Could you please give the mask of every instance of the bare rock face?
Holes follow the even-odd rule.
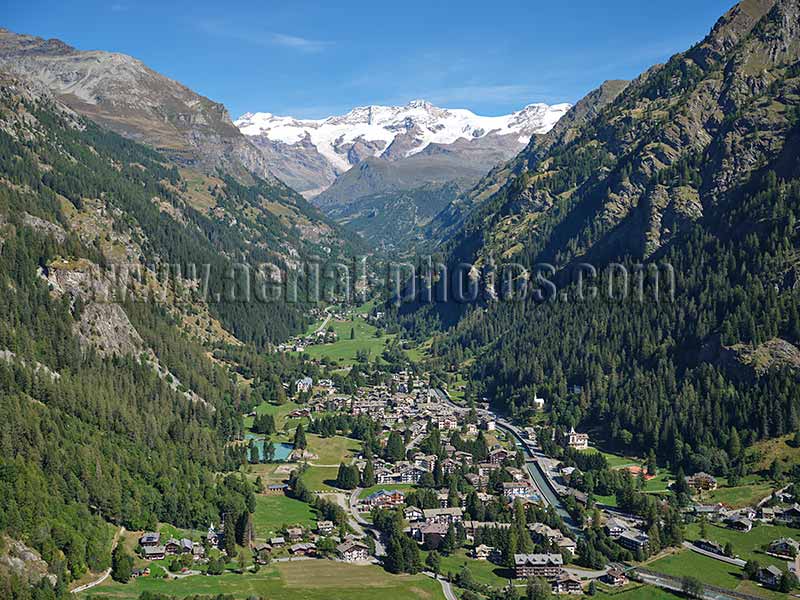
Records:
[[[32,585],[36,585],[44,578],[48,579],[51,585],[55,585],[57,581],[57,576],[48,572],[48,564],[41,557],[39,553],[27,546],[22,541],[3,536],[2,544],[3,550],[0,554],[0,573],[4,572],[19,577]]]
[[[800,371],[800,350],[793,344],[781,338],[774,338],[758,345],[740,343],[729,346],[722,345],[719,335],[709,337],[701,348],[700,359],[720,366],[730,375],[740,380],[751,381],[775,368],[789,368]]]
[[[127,55],[100,51],[80,51],[58,40],[49,40],[27,35],[18,35],[0,28],[0,68],[45,87],[65,104],[77,112],[124,136],[155,147],[180,164],[196,167],[206,171],[214,171],[219,168],[241,178],[247,178],[249,170],[266,179],[272,179],[265,158],[234,126],[224,106],[200,95],[179,83],[151,70],[141,62]]]

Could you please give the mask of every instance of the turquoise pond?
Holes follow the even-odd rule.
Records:
[[[292,444],[275,442],[266,442],[268,443],[272,443],[274,450],[273,460],[276,462],[286,461],[294,448]],[[259,450],[259,456],[263,461],[264,455],[264,449],[265,439],[255,434],[246,434],[246,440],[254,440]]]

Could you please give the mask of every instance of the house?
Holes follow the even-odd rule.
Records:
[[[724,505],[718,503],[715,505],[707,505],[697,504],[693,505],[691,509],[696,518],[704,517],[711,522],[717,522],[726,516],[727,516],[728,512]]]
[[[535,396],[533,400],[533,407],[535,411],[540,412],[544,411],[545,407],[545,402],[544,398],[539,397]]]
[[[780,512],[776,511],[776,521],[777,521],[791,525],[800,525],[800,504],[796,503]]]
[[[610,518],[605,525],[605,530],[609,536],[613,538],[617,538],[630,528],[626,522],[616,518]]]
[[[253,547],[255,556],[254,559],[257,564],[267,564],[269,561],[269,556],[273,548],[268,544],[264,543],[260,543]]]
[[[511,527],[511,523],[495,522],[472,521],[470,520],[462,522],[466,535],[468,539],[474,539],[476,532],[480,529],[507,529]]]
[[[361,503],[367,507],[367,510],[377,507],[384,508],[391,508],[403,504],[405,501],[405,494],[398,490],[379,490],[366,497]]]
[[[295,542],[301,540],[303,537],[303,529],[300,527],[290,527],[286,529],[286,533],[289,540]]]
[[[443,523],[420,523],[411,526],[411,534],[413,538],[426,545],[426,547],[434,549],[438,547],[446,535],[450,525]]]
[[[634,552],[641,551],[646,551],[649,545],[649,538],[646,534],[642,533],[637,530],[627,530],[620,535],[617,539],[616,542],[625,548]]]
[[[723,546],[718,543],[705,539],[701,539],[694,542],[694,546],[702,550],[721,556],[725,556],[725,552]]]
[[[421,521],[424,519],[424,514],[422,510],[414,506],[410,506],[404,509],[404,516],[406,520],[410,523]]]
[[[552,580],[557,579],[563,572],[563,557],[559,554],[514,554],[515,574],[516,578],[525,579],[533,577],[539,577]]]
[[[463,519],[463,509],[460,507],[448,507],[450,508],[428,509],[423,510],[423,513],[426,523],[442,523],[447,524],[459,522]]]
[[[488,477],[483,476],[473,473],[469,473],[465,475],[465,479],[475,488],[479,490],[485,489],[488,484]]]
[[[718,484],[717,480],[712,476],[704,472],[699,472],[687,478],[687,482],[689,486],[694,488],[699,491],[704,490],[713,490],[717,488]]]
[[[220,539],[218,534],[215,529],[213,523],[209,526],[206,538],[209,544],[213,547],[218,547]]]
[[[493,548],[484,544],[476,546],[471,552],[471,557],[478,560],[488,560],[490,555],[493,553]]]
[[[204,558],[205,556],[205,548],[203,544],[195,542],[192,547],[192,552],[193,556],[197,559]]]
[[[269,542],[270,544],[273,548],[285,546],[286,542],[285,538],[281,536],[277,536],[270,539]]]
[[[786,557],[793,558],[800,554],[800,543],[799,543],[791,538],[779,538],[770,543],[767,549],[768,553],[776,555],[780,557]]]
[[[510,500],[520,496],[528,496],[531,491],[531,485],[526,481],[520,481],[516,482],[504,482],[502,485],[503,496]]]
[[[776,514],[776,510],[772,507],[763,506],[759,508],[759,519],[765,522],[771,522],[775,520]]]
[[[546,542],[556,541],[564,536],[563,535],[560,530],[554,529],[543,523],[536,523],[532,523],[527,526],[528,530],[533,534],[535,540],[542,542],[548,541]]]
[[[369,551],[367,546],[361,542],[356,540],[349,540],[339,544],[336,548],[337,552],[342,559],[347,562],[354,562],[365,561],[369,559]]]
[[[166,550],[164,546],[154,546],[150,545],[142,548],[142,552],[145,559],[150,560],[161,560],[165,558],[166,554]]]
[[[601,577],[602,582],[610,586],[615,587],[619,587],[623,586],[627,583],[627,579],[623,572],[617,569],[610,569],[607,573]]]
[[[311,377],[306,376],[306,377],[297,380],[295,383],[296,392],[298,393],[310,392],[313,385],[313,381]]]
[[[767,567],[759,569],[757,576],[759,582],[768,587],[776,589],[779,584],[783,574],[781,570],[777,567],[771,565]]]
[[[179,554],[181,547],[179,540],[174,538],[170,538],[165,545],[165,550],[167,554]]]
[[[492,450],[489,454],[489,462],[495,465],[499,465],[511,457],[511,453],[503,448],[499,448]]]
[[[566,573],[562,573],[552,584],[552,589],[555,594],[582,594],[583,591],[580,579]]]
[[[571,496],[580,504],[584,506],[588,505],[588,496],[586,493],[570,487],[564,491],[565,494]]]
[[[487,476],[493,471],[500,469],[502,465],[490,463],[479,463],[477,466],[478,470],[478,474],[483,477]]]
[[[185,538],[180,539],[180,547],[179,549],[180,553],[193,553],[193,549],[194,545],[191,539]]]
[[[145,532],[139,540],[139,544],[142,548],[158,546],[160,541],[160,534],[156,532]]]
[[[294,544],[289,547],[289,553],[295,556],[313,556],[316,552],[316,544],[309,542],[304,543],[298,543]]]
[[[745,517],[740,516],[727,519],[726,522],[727,526],[732,529],[743,532],[748,532],[752,529],[753,525],[752,521]]]
[[[560,551],[566,550],[570,552],[573,556],[577,554],[577,543],[569,537],[564,536],[557,540],[556,543]]]
[[[588,449],[589,435],[585,433],[579,433],[575,431],[574,426],[570,431],[568,435],[568,446],[573,449],[578,450],[584,450]]]
[[[332,521],[323,520],[317,523],[317,530],[320,535],[324,535],[326,536],[331,534],[334,529],[334,525]]]

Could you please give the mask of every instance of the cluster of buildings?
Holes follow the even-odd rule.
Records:
[[[649,536],[638,528],[637,524],[629,522],[620,518],[609,518],[604,527],[607,534],[621,546],[635,553],[640,552],[647,552],[650,544]]]
[[[157,532],[145,532],[139,540],[139,545],[141,549],[142,556],[149,560],[159,560],[163,559],[167,556],[171,556],[185,554],[190,554],[196,559],[203,559],[205,556],[205,549],[203,545],[186,538],[179,539],[171,538],[162,543],[161,534]]]
[[[370,559],[369,548],[361,539],[351,535],[346,535],[343,539],[335,535],[336,526],[330,521],[322,520],[317,523],[316,533],[312,533],[299,526],[287,527],[283,535],[270,538],[267,542],[259,543],[253,547],[257,562],[266,562],[266,556],[276,552],[286,550],[291,557],[315,557],[319,556],[318,542],[323,538],[330,538],[337,544],[335,548],[337,557],[346,562],[355,562],[366,561]]]

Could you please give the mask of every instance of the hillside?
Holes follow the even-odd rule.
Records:
[[[570,108],[554,125],[550,130],[543,134],[532,136],[528,146],[513,158],[505,162],[497,161],[492,169],[474,185],[450,201],[424,228],[424,237],[432,247],[443,246],[461,231],[467,216],[486,200],[494,195],[529,164],[535,164],[536,158],[555,144],[570,141],[582,124],[595,117],[600,110],[615,99],[618,94],[626,87],[628,82],[621,80],[611,80],[592,91]]]
[[[528,414],[534,394],[545,397],[559,427],[593,426],[597,434],[626,451],[645,453],[655,447],[661,460],[690,469],[724,473],[742,463],[722,450],[736,430],[746,444],[797,429],[800,412],[797,371],[792,360],[800,341],[796,294],[800,165],[798,161],[800,85],[800,9],[795,1],[748,0],[729,10],[701,43],[642,74],[597,111],[590,111],[545,144],[533,143],[515,160],[517,168],[464,219],[464,227],[442,248],[449,264],[472,263],[477,274],[500,281],[504,264],[553,264],[558,292],[541,303],[530,291],[552,291],[534,280],[513,282],[530,293],[514,303],[496,300],[512,288],[489,284],[476,304],[407,305],[402,318],[410,331],[422,335],[437,323],[451,328],[432,348],[445,365],[472,359],[473,394],[488,394],[497,406],[515,415]],[[672,265],[676,280],[674,301],[663,278],[659,288],[647,277],[641,301],[630,287],[627,299],[608,298],[608,264],[623,261],[631,270],[640,262],[646,272]],[[569,280],[583,261],[597,267],[597,298],[581,301]],[[717,340],[737,362],[758,362],[758,368],[735,369],[706,350]]]
[[[134,58],[123,54],[95,50],[87,51],[78,50],[57,39],[46,40],[33,36],[16,34],[0,27],[0,69],[32,80],[52,91],[62,103],[109,129],[129,138],[152,146],[179,164],[213,174],[220,169],[244,181],[249,181],[249,172],[275,182],[261,154],[234,126],[224,106],[200,95],[179,83],[156,72]]]
[[[229,443],[243,434],[241,412],[254,405],[250,390],[239,386],[236,362],[222,362],[223,356],[240,356],[257,392],[279,375],[299,369],[289,357],[279,361],[241,343],[265,344],[305,324],[297,309],[276,303],[246,310],[223,297],[232,257],[255,250],[223,224],[210,219],[185,201],[190,185],[166,158],[150,149],[106,131],[67,108],[48,93],[4,74],[0,83],[0,259],[0,398],[0,522],[5,533],[0,550],[0,596],[26,598],[55,597],[52,590],[27,587],[43,577],[55,582],[59,598],[69,583],[110,566],[112,538],[117,525],[136,531],[165,521],[180,527],[206,527],[226,513],[231,524],[248,520],[254,501],[252,488],[235,476],[217,478],[217,474],[237,469],[243,453]],[[217,200],[233,205],[253,201],[270,188],[266,181],[247,189],[230,182],[220,181]],[[204,283],[185,268],[193,262],[210,266]],[[252,226],[281,232],[277,221]]]

